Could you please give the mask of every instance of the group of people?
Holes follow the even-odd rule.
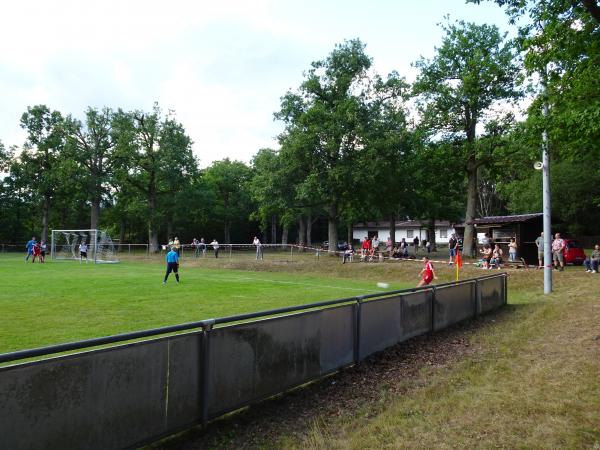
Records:
[[[32,237],[31,240],[26,243],[27,254],[25,258],[25,262],[28,262],[30,257],[32,257],[32,263],[35,263],[36,257],[40,263],[44,263],[47,249],[47,245],[44,241],[38,242],[35,237]]]
[[[562,238],[560,233],[556,233],[551,242],[551,246],[552,264],[554,269],[560,271],[564,271],[564,250],[566,246],[566,242]],[[544,234],[542,231],[538,237],[537,237],[535,242],[538,254],[538,269],[544,268],[544,253],[545,245]]]
[[[502,264],[504,263],[504,252],[499,244],[493,242],[489,235],[487,232],[481,240],[482,246],[480,250],[483,269],[500,269]],[[510,238],[508,245],[508,261],[512,263],[517,262],[518,245],[515,238]]]
[[[381,244],[377,235],[371,238],[366,235],[361,243],[360,256],[362,261],[372,261],[384,258],[384,252],[379,251]],[[394,244],[389,236],[385,244],[385,254],[391,259],[400,259],[409,257],[409,249],[410,245],[404,237],[394,245]],[[431,252],[431,243],[425,240],[420,241],[416,235],[413,241],[414,253],[415,257],[418,253],[419,244],[421,241],[428,254]],[[344,263],[355,253],[350,243],[347,250],[343,253],[343,261]]]
[[[560,271],[564,271],[564,251],[567,243],[562,238],[560,233],[556,233],[551,242],[551,246],[552,264],[554,269]],[[538,253],[538,269],[542,269],[544,266],[544,253],[545,245],[544,234],[542,231],[538,237],[537,237],[535,242]]]

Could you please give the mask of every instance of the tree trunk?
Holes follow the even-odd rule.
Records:
[[[173,233],[173,222],[171,218],[172,217],[169,213],[168,217],[169,217],[167,221],[167,239],[171,240],[172,239],[175,237]]]
[[[277,242],[277,218],[274,214],[271,219],[271,244],[276,244]]]
[[[51,201],[50,195],[46,194],[44,197],[42,208],[42,232],[41,241],[48,242],[49,226],[50,203]]]
[[[307,247],[312,247],[312,227],[313,223],[312,216],[310,213],[306,219],[306,243]]]
[[[392,212],[390,216],[390,237],[392,242],[392,246],[394,246],[396,241],[395,242],[396,227],[395,222],[396,217],[394,212]]]
[[[224,243],[226,244],[230,244],[231,242],[230,229],[231,231],[231,223],[228,221],[230,220],[225,220],[224,227]]]
[[[349,244],[353,244],[353,224],[351,223],[347,225],[347,243]]]
[[[148,202],[149,216],[148,225],[149,247],[149,253],[159,253],[159,248],[158,231],[155,224],[156,202],[156,195],[154,189],[150,188],[148,195]]]
[[[427,240],[430,244],[431,251],[435,252],[437,249],[436,244],[435,223],[436,222],[435,218],[430,218],[428,222],[427,236]]]
[[[122,218],[120,221],[119,246],[117,251],[121,252],[123,247],[122,246],[123,243],[125,239],[125,231],[126,229],[125,222]]]
[[[93,196],[95,197],[91,199],[91,208],[90,225],[90,229],[98,229],[100,210],[100,200],[97,196]]]
[[[474,244],[475,232],[475,228],[473,222],[475,218],[477,203],[477,190],[478,186],[477,169],[476,163],[474,155],[470,155],[467,164],[467,175],[468,179],[467,194],[467,204],[465,216],[465,226],[463,240],[463,254],[467,255],[474,256],[475,252]]]
[[[300,216],[298,224],[299,224],[298,239],[298,245],[302,248],[306,246],[306,236],[307,232],[306,228],[306,223],[305,219],[301,216]]]
[[[281,243],[283,246],[287,246],[288,243],[289,227],[288,225],[284,224],[282,230],[282,234]]]
[[[158,253],[159,249],[159,245],[158,234],[157,229],[153,228],[151,223],[149,223],[149,230],[148,228],[149,236],[149,251],[152,253]]]
[[[337,250],[338,234],[338,213],[336,204],[332,204],[329,208],[328,215],[328,240],[329,242],[328,253],[333,256]]]

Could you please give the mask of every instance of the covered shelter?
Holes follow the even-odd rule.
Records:
[[[478,241],[478,249],[482,238],[486,233],[494,244],[498,244],[503,251],[505,262],[508,258],[508,245],[511,238],[515,238],[518,248],[517,258],[523,258],[527,264],[537,264],[537,248],[535,244],[535,240],[543,229],[543,213],[532,213],[528,214],[501,216],[491,216],[474,219],[473,223]],[[465,223],[455,226],[459,237],[464,237],[464,231]]]

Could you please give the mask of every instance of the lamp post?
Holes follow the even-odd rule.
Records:
[[[548,294],[552,292],[552,252],[551,248],[552,238],[551,215],[551,200],[550,177],[550,162],[548,146],[547,120],[549,112],[548,109],[547,84],[547,70],[545,67],[542,73],[543,92],[544,98],[542,110],[544,121],[544,128],[542,132],[542,178],[543,200],[543,217],[544,247],[544,294]]]

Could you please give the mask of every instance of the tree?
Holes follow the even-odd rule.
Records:
[[[371,60],[364,52],[364,45],[357,39],[338,44],[327,58],[313,63],[297,93],[288,92],[282,99],[281,108],[275,117],[284,121],[286,128],[280,139],[283,148],[289,138],[303,144],[288,147],[309,156],[311,171],[298,188],[300,195],[317,197],[326,210],[328,221],[328,238],[331,251],[335,250],[335,244],[338,240],[338,224],[341,205],[348,203],[357,181],[357,157],[363,145],[361,134],[367,110],[364,103],[369,87],[368,71],[371,66]]]
[[[477,126],[490,121],[495,115],[493,107],[503,101],[508,101],[518,98],[520,94],[516,86],[519,75],[519,69],[515,62],[514,46],[512,42],[507,42],[495,26],[460,22],[443,26],[445,35],[435,57],[430,60],[420,59],[415,66],[420,69],[420,73],[414,85],[414,91],[420,98],[424,122],[443,136],[463,140],[463,166],[467,176],[467,187],[464,246],[465,253],[471,253],[474,234],[473,222],[476,213],[478,189],[478,172],[480,167],[488,163],[493,156],[494,146],[478,146]]]
[[[231,233],[233,224],[243,221],[247,221],[251,211],[250,204],[250,200],[247,186],[251,178],[251,169],[244,162],[232,161],[227,158],[223,160],[215,162],[204,171],[204,178],[214,197],[212,213],[213,219],[221,223],[223,227],[224,237],[224,243],[228,244],[231,243]]]
[[[28,108],[21,118],[21,127],[27,131],[27,139],[19,161],[15,161],[11,168],[11,172],[17,179],[17,186],[30,190],[41,203],[42,217],[42,228],[41,239],[46,242],[48,238],[50,211],[51,205],[59,185],[67,179],[61,171],[61,153],[64,148],[64,120],[60,112],[50,110],[46,105],[37,105]]]
[[[192,142],[181,124],[177,122],[171,113],[164,118],[159,107],[156,103],[151,114],[138,111],[127,113],[120,111],[114,115],[113,126],[116,139],[115,161],[117,165],[117,179],[122,183],[127,183],[139,191],[146,198],[146,217],[148,228],[149,247],[151,252],[159,252],[158,232],[160,223],[168,219],[172,211],[175,195],[188,185],[197,171],[197,162],[191,150]],[[166,199],[167,211],[160,211],[159,206],[160,199]]]
[[[397,217],[411,215],[415,210],[413,190],[419,183],[411,166],[413,162],[416,140],[416,134],[409,129],[408,116],[404,102],[408,96],[410,86],[394,71],[385,82],[378,76],[374,76],[373,91],[367,104],[368,110],[367,123],[364,130],[365,144],[360,156],[360,166],[367,169],[360,172],[360,183],[354,191],[354,197],[351,208],[352,214],[346,214],[350,241],[352,224],[358,219],[368,220],[374,217],[388,218],[390,222],[390,237],[395,241],[395,225]]]
[[[101,202],[104,196],[108,193],[111,180],[113,160],[114,139],[112,128],[113,112],[108,108],[104,108],[100,111],[90,107],[85,111],[85,124],[69,115],[64,123],[67,133],[67,155],[73,158],[78,164],[80,173],[85,173],[85,181],[87,194],[91,205],[90,229],[98,229]]]

